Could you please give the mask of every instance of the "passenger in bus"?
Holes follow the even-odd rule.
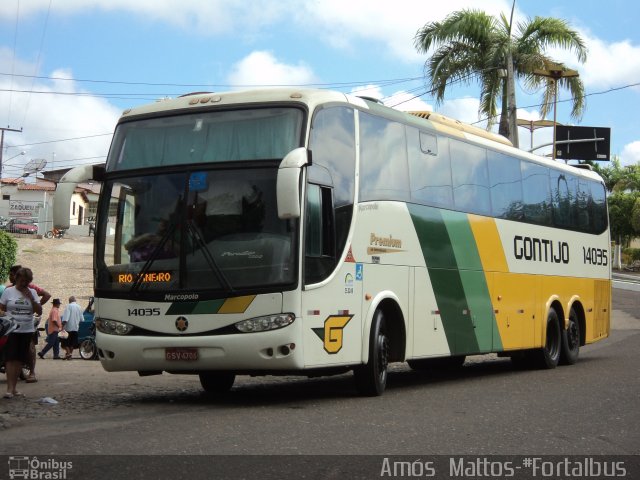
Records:
[[[155,259],[159,259],[174,258],[176,255],[174,251],[172,239],[164,238],[168,234],[168,222],[164,219],[159,222],[157,233],[144,233],[133,238],[124,245],[129,254],[131,262],[137,262],[149,260],[155,253]],[[163,244],[160,250],[156,251],[161,244]]]

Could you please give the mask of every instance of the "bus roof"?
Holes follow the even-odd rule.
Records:
[[[460,138],[513,155],[551,167],[573,173],[572,174],[602,181],[601,177],[596,173],[585,169],[581,169],[512,147],[511,142],[502,136],[433,112],[404,112],[388,107],[373,99],[365,98],[330,90],[303,88],[284,87],[220,92],[199,92],[187,94],[171,99],[162,99],[152,103],[125,110],[122,115],[120,121],[125,121],[133,117],[150,115],[171,111],[185,112],[205,108],[244,104],[255,104],[271,102],[294,102],[304,104],[311,112],[316,106],[327,103],[347,103],[365,110],[418,127]]]

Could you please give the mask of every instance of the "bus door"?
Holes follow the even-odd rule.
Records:
[[[360,312],[362,295],[362,264],[344,262],[330,281],[320,286],[306,288],[302,293],[302,311],[304,326],[305,367],[319,367],[331,365],[360,363],[362,346],[362,316]]]

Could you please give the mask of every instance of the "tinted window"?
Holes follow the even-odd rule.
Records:
[[[447,137],[439,137],[421,132],[414,128],[407,127],[407,146],[409,161],[411,200],[417,203],[452,208],[453,202],[449,148],[449,141]]]
[[[346,107],[331,107],[319,111],[313,118],[310,139],[310,147],[313,163],[308,169],[308,180],[319,185],[309,184],[307,203],[308,228],[306,252],[307,256],[306,271],[306,281],[312,283],[324,279],[336,266],[345,246],[352,218],[355,183],[355,126],[353,109]]]
[[[577,224],[577,229],[584,231],[589,231],[591,223],[590,207],[591,201],[591,195],[590,186],[587,179],[577,178],[575,184],[576,188],[575,205]]]
[[[554,225],[558,227],[569,228],[573,227],[572,202],[574,189],[569,175],[561,171],[550,170],[550,186],[552,198],[553,215]]]
[[[594,233],[601,233],[606,229],[607,225],[606,195],[604,185],[600,183],[590,182],[591,192],[591,221],[592,219],[591,230]]]
[[[352,204],[354,195],[355,161],[355,137],[354,114],[352,109],[345,107],[335,107],[320,110],[313,119],[310,140],[310,148],[312,152],[313,168],[310,169],[309,174],[311,180],[330,185],[334,188],[334,200],[337,207]]]
[[[407,160],[405,128],[402,124],[360,112],[360,147],[361,159],[360,182],[360,196],[362,201],[387,199],[392,200],[409,200],[409,178]]]
[[[452,139],[450,142],[453,191],[455,209],[462,211],[487,215],[491,214],[491,208],[489,190],[489,184],[486,153],[484,148],[474,146]]]
[[[520,160],[506,155],[488,150],[488,158],[491,202],[493,215],[498,218],[503,218],[513,220],[520,220],[523,214],[522,209],[522,189]]]
[[[528,222],[544,225],[551,225],[551,206],[549,184],[549,168],[533,163],[522,161],[521,168],[523,192],[523,210],[524,220]]]
[[[173,165],[204,164],[219,162],[276,159],[281,159],[289,152],[300,145],[303,114],[301,110],[289,108],[265,108],[220,112],[205,112],[126,122],[118,125],[107,162],[108,171]]]
[[[308,172],[310,181],[333,188],[333,201],[336,229],[336,240],[337,252],[341,253],[345,245],[352,217],[355,183],[355,126],[353,109],[345,107],[334,107],[321,110],[315,115],[312,124],[310,143],[313,163]]]

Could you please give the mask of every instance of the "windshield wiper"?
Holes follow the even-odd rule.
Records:
[[[130,290],[131,294],[137,292],[141,285],[146,274],[150,269],[152,264],[158,259],[160,253],[164,251],[164,246],[171,237],[176,229],[176,225],[172,221],[167,228],[160,241],[144,264]]]
[[[207,263],[211,270],[215,275],[222,287],[230,294],[234,294],[235,292],[233,288],[213,257],[210,252],[201,234],[196,226],[194,226],[193,221],[189,220],[187,222],[187,230],[196,243],[200,248]]]

